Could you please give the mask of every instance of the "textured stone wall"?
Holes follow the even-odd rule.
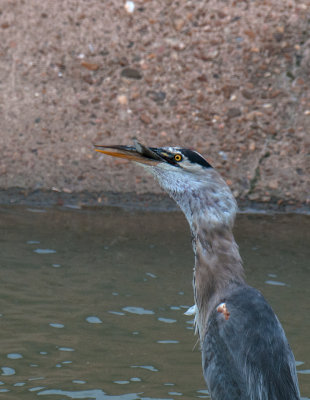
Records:
[[[152,146],[178,145],[197,149],[224,175],[236,196],[240,199],[270,203],[309,204],[310,90],[310,2],[274,0],[240,1],[235,0],[173,1],[161,0],[135,1],[133,10],[121,0],[47,0],[2,0],[0,4],[0,189],[21,188],[32,191],[38,189],[71,192],[159,192],[158,186],[137,167],[124,161],[111,159],[94,152],[91,144],[128,144],[133,136]]]

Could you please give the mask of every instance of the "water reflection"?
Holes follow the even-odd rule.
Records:
[[[155,366],[147,365],[142,365],[140,366],[132,365],[131,368],[140,368],[153,372],[158,372],[159,370],[154,367]]]
[[[166,323],[173,323],[177,322],[177,320],[169,318],[167,318],[159,317],[158,320],[159,321]]]
[[[141,315],[151,315],[155,314],[154,311],[150,310],[147,310],[142,307],[139,307],[127,306],[123,308],[123,311],[125,311],[129,313]]]
[[[75,391],[68,391],[56,389],[51,389],[47,390],[44,390],[38,393],[38,395],[50,395],[65,396],[71,399],[85,399],[108,400],[118,400],[116,399],[125,400],[138,400],[136,399],[146,400],[147,398],[140,397],[138,393],[130,393],[122,395],[112,396],[108,395],[102,390],[97,389],[93,390]],[[159,400],[161,399],[156,399]]]
[[[101,319],[95,316],[90,316],[86,318],[86,320],[87,322],[95,324],[102,323],[102,321],[100,320]]]
[[[87,212],[46,210],[42,213],[16,208],[7,208],[0,211],[0,261],[2,276],[0,309],[1,315],[0,393],[6,393],[6,398],[14,399],[22,392],[25,399],[37,396],[50,399],[142,399],[209,398],[201,373],[200,354],[193,331],[193,316],[184,314],[193,302],[191,279],[193,259],[187,225],[181,214],[134,214],[117,211]],[[303,396],[310,396],[308,335],[309,329],[309,306],[307,300],[309,265],[309,218],[301,216],[264,217],[241,215],[239,219],[236,231],[245,263],[248,282],[264,292],[283,324],[297,360],[297,367]]]
[[[265,283],[270,285],[281,286],[287,286],[287,284],[283,282],[272,280],[266,280]]]
[[[21,355],[22,354],[17,353],[11,353],[7,355],[7,358],[12,359],[19,359],[24,357]]]
[[[52,323],[48,324],[52,327],[60,329],[58,328],[64,328],[64,324],[56,323]]]
[[[14,369],[9,367],[1,367],[2,372],[1,374],[2,376],[6,376],[15,375],[15,373],[16,373]]]

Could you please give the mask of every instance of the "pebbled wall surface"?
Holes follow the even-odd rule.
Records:
[[[256,0],[197,0],[193,1],[141,0],[127,3],[115,0],[1,0],[0,5],[0,192],[14,190],[25,195],[34,191],[68,193],[91,193],[101,204],[104,192],[120,192],[157,193],[161,190],[141,169],[124,161],[103,156],[93,151],[92,144],[129,144],[135,135],[144,143],[152,146],[179,145],[197,149],[224,175],[234,194],[240,201],[309,206],[310,91],[310,1]]]

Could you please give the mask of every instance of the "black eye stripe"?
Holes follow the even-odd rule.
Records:
[[[189,161],[193,163],[198,164],[206,168],[212,168],[212,166],[201,156],[196,152],[188,149],[181,149],[180,151],[183,155],[187,157]]]
[[[179,167],[178,162],[182,160],[180,160],[175,160],[175,155],[177,155],[173,153],[164,148],[153,148],[151,147],[150,149],[155,152],[161,157],[168,163],[177,167]],[[183,158],[182,155],[183,154],[179,154],[181,157],[181,159]]]

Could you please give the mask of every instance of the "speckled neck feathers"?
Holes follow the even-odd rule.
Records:
[[[211,229],[202,217],[199,221],[193,222],[192,232],[193,238],[193,247],[195,255],[195,264],[193,282],[194,294],[197,311],[195,318],[196,328],[199,333],[201,341],[203,340],[206,330],[207,323],[209,315],[218,304],[225,300],[224,293],[227,294],[239,285],[244,283],[242,262],[239,251],[230,227],[226,225],[213,226]]]
[[[236,202],[228,186],[215,169],[207,169],[200,176],[184,173],[183,171],[171,173],[155,168],[153,173],[161,185],[178,204],[184,213],[190,225],[192,236],[192,241],[195,258],[194,278],[193,282],[195,301],[197,308],[195,319],[201,341],[204,337],[208,318],[213,309],[222,301],[222,294],[233,290],[236,285],[244,284],[242,261],[232,231],[237,207]]]

